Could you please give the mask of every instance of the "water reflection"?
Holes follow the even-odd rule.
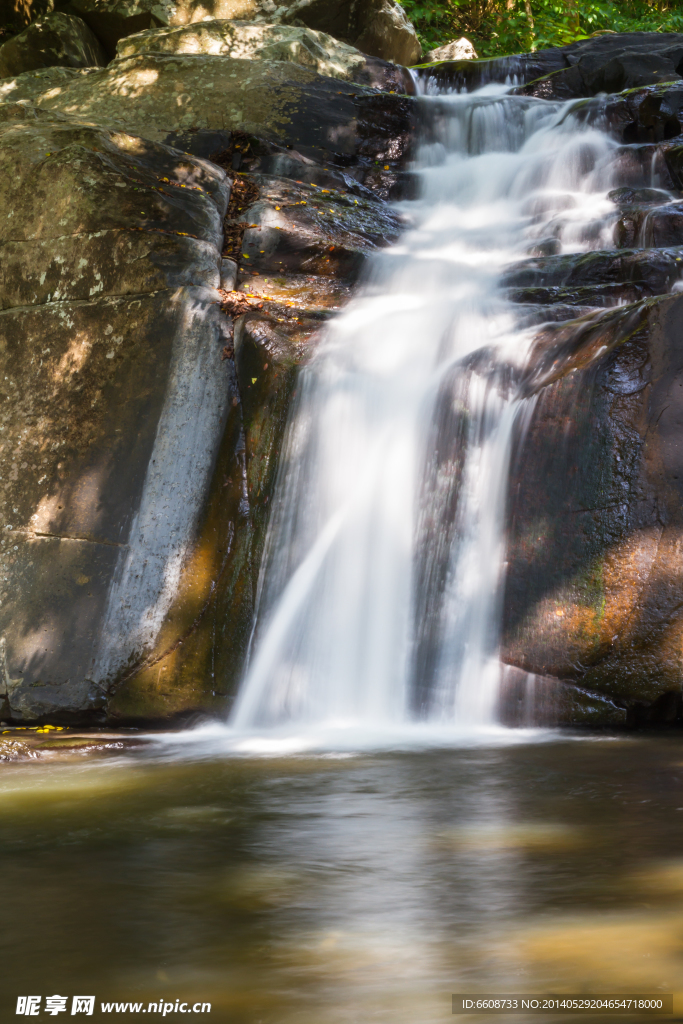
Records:
[[[3,1020],[13,1019],[17,994],[86,993],[120,1001],[209,1000],[212,1021],[276,1024],[364,1021],[432,1022],[450,1019],[450,993],[458,990],[683,991],[683,859],[681,849],[683,742],[677,735],[652,738],[592,739],[509,747],[349,756],[163,761],[143,750],[94,763],[9,763],[0,778],[2,908]]]

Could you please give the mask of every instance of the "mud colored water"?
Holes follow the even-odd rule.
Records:
[[[683,1012],[683,737],[567,739],[501,748],[321,757],[160,760],[145,751],[109,759],[6,764],[0,778],[0,867],[2,909],[0,1021],[13,1021],[17,994],[94,994],[100,1001],[211,1001],[209,1021],[236,1024],[342,1024],[349,1022],[425,1024],[450,1020],[450,992],[468,990],[613,992],[623,990],[679,992],[678,1007]],[[155,1015],[110,1015],[113,1020],[155,1020]]]

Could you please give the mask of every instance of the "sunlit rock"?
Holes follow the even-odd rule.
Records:
[[[188,24],[214,18],[232,19],[252,17],[260,11],[259,5],[253,0],[105,0],[104,0],[71,0],[70,6],[89,26],[102,42],[109,54],[113,57],[118,39],[156,27]]]
[[[2,692],[13,721],[102,719],[111,690],[141,661],[153,654],[161,628],[171,615],[178,644],[216,591],[217,565],[224,581],[231,579],[231,538],[237,516],[245,516],[239,473],[240,408],[231,360],[221,359],[228,321],[220,311],[219,273],[223,217],[230,187],[220,168],[131,135],[16,109],[0,128],[3,309],[0,315],[0,356],[3,399],[0,433],[1,584]],[[199,690],[189,675],[182,694],[163,689],[158,702],[167,712],[210,704],[218,684],[202,671]],[[237,478],[232,491],[214,474],[217,461]],[[212,493],[220,498],[223,516],[215,529],[210,521]],[[180,594],[185,619],[173,610]]]
[[[442,61],[465,60],[477,59],[477,54],[472,42],[465,37],[461,37],[430,51],[426,56],[426,60],[432,62]]]
[[[72,0],[71,8],[85,20],[112,55],[118,40],[138,32],[162,26],[179,26],[219,19],[289,24],[303,26],[326,33],[345,43],[349,43],[368,55],[405,65],[414,64],[422,52],[414,28],[399,5],[391,0],[374,0],[361,4],[348,0],[293,0],[280,4],[267,0]]]
[[[199,132],[213,132],[210,152],[223,147],[231,130],[241,129],[306,154],[325,164],[330,161],[346,166],[353,163],[377,170],[394,170],[404,164],[412,140],[416,102],[411,97],[383,94],[319,75],[311,69],[281,61],[249,61],[214,55],[165,54],[151,53],[118,60],[101,70],[47,69],[0,81],[0,102],[27,101],[45,110],[50,110],[125,129],[187,149],[193,145],[192,136]]]
[[[129,57],[145,53],[210,54],[250,60],[285,61],[307,67],[325,76],[400,92],[412,91],[413,85],[409,75],[393,65],[375,58],[369,58],[354,47],[338,41],[325,33],[298,26],[214,20],[181,27],[149,30],[121,40],[116,48],[118,57]]]

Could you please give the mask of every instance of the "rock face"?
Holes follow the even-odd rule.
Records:
[[[201,588],[193,560],[206,523],[209,485],[236,392],[229,368],[221,359],[226,323],[218,308],[219,259],[228,184],[221,169],[132,136],[18,110],[3,110],[7,119],[1,128],[3,261],[0,358],[3,364],[2,483],[2,600],[3,674],[10,715],[17,720],[80,717],[103,708],[109,684],[152,647],[179,588]],[[239,494],[235,494],[233,518],[239,513]],[[235,429],[231,455],[236,458]]]
[[[216,20],[182,27],[150,30],[122,39],[117,46],[117,57],[130,57],[145,53],[204,54],[220,55],[239,59],[289,62],[309,68],[321,75],[395,92],[414,92],[414,82],[405,69],[376,58],[369,58],[350,45],[340,42],[325,33],[295,26]]]
[[[106,63],[106,57],[100,42],[80,18],[61,13],[53,13],[33,23],[23,32],[0,46],[0,78],[6,78],[36,69],[57,66],[75,68],[102,66]]]
[[[528,431],[514,471],[510,517],[511,534],[506,597],[504,657],[507,662],[540,676],[550,676],[603,695],[635,714],[670,692],[680,693],[683,643],[683,516],[683,453],[679,442],[683,417],[683,365],[679,341],[683,327],[683,299],[675,294],[587,320],[583,331],[571,337],[566,327],[546,332],[544,343],[549,345],[547,376],[529,382],[529,393],[537,396]]]
[[[173,0],[70,0],[69,7],[85,21],[102,42],[110,57],[114,56],[118,40],[138,32],[157,27],[191,24],[208,18],[227,19],[249,18],[260,11],[253,0]]]

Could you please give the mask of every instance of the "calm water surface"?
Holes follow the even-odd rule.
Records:
[[[0,774],[2,932],[0,1020],[13,1020],[17,994],[96,994],[99,999],[211,1001],[211,1022],[302,1024],[349,1022],[433,1022],[450,1020],[451,991],[683,991],[683,738],[677,734],[652,737],[572,739],[495,748],[347,756],[167,760],[143,751],[113,758],[7,764]]]

